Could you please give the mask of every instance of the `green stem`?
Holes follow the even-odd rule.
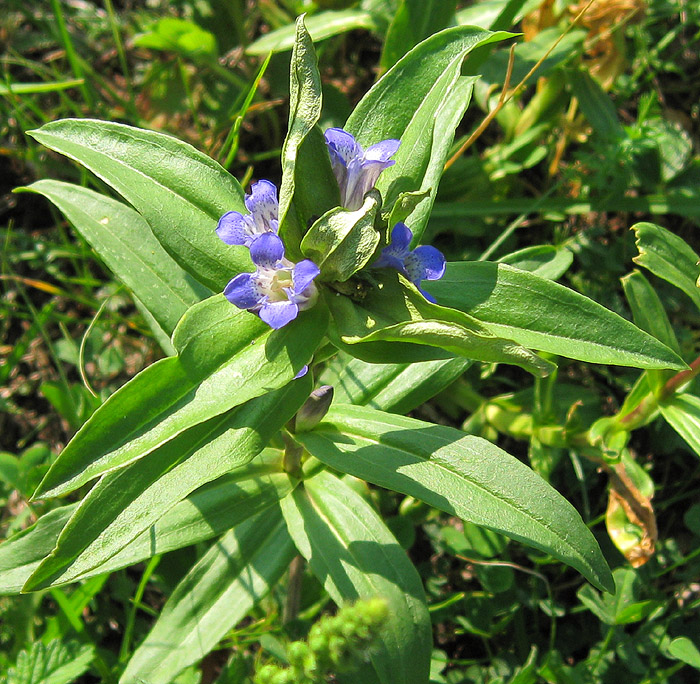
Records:
[[[161,556],[157,555],[150,559],[142,576],[136,591],[128,614],[123,638],[119,655],[119,662],[122,663],[128,659],[130,652],[130,644],[135,623],[136,613],[140,605],[147,584],[160,561]]]

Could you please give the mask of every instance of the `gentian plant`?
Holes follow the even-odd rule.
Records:
[[[528,466],[479,435],[401,415],[437,394],[474,363],[511,364],[514,377],[551,378],[559,357],[659,371],[687,368],[678,354],[662,342],[584,296],[526,270],[488,261],[446,263],[437,248],[420,244],[456,129],[469,103],[479,64],[474,49],[510,36],[461,25],[435,34],[410,51],[371,88],[341,128],[320,131],[321,83],[312,42],[300,18],[291,63],[290,120],[283,151],[279,200],[274,184],[260,179],[246,197],[237,180],[210,158],[170,136],[108,122],[76,119],[51,122],[31,134],[44,145],[77,161],[124,197],[125,204],[76,185],[44,180],[25,189],[46,196],[56,204],[133,293],[166,356],[139,373],[100,406],[52,464],[33,497],[72,497],[0,548],[0,579],[5,592],[39,591],[113,571],[178,548],[216,539],[176,588],[152,630],[127,663],[120,682],[168,683],[203,657],[302,559],[335,603],[380,598],[389,608],[366,660],[341,680],[366,684],[427,684],[432,648],[430,617],[421,578],[384,520],[347,475],[405,495],[453,516],[505,535],[569,566],[600,590],[613,590],[612,576],[596,540],[573,506]]]

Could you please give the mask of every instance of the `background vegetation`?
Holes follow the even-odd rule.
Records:
[[[522,32],[509,66],[508,44],[492,52],[457,138],[424,241],[437,245],[449,259],[504,259],[560,281],[656,334],[654,322],[639,322],[657,303],[666,314],[681,355],[689,364],[699,355],[700,297],[679,289],[639,258],[632,225],[646,220],[664,227],[696,249],[700,210],[700,4],[683,0],[512,1],[386,0],[194,0],[96,3],[82,0],[4,1],[0,24],[0,238],[2,242],[0,374],[0,536],[10,538],[57,504],[29,501],[32,491],[69,438],[109,394],[162,353],[136,303],[54,207],[36,195],[12,195],[12,189],[49,176],[111,193],[96,177],[38,145],[26,132],[64,117],[94,117],[169,132],[218,160],[246,186],[253,179],[281,180],[280,152],[286,131],[289,57],[294,18],[306,10],[324,81],[323,126],[340,126],[374,80],[417,42],[454,22]],[[615,417],[638,379],[640,371],[566,362],[555,380],[535,383],[513,368],[472,365],[456,382],[412,414],[485,436],[528,462],[574,504],[594,532],[615,572],[617,594],[600,595],[575,572],[543,555],[394,493],[358,487],[384,517],[422,575],[429,598],[435,641],[432,682],[455,684],[490,682],[693,682],[700,671],[700,471],[698,461],[700,410],[689,410],[686,439],[654,410],[633,426],[621,473],[632,479],[633,488],[616,488],[614,475],[567,439],[603,417]],[[184,574],[208,547],[205,543],[82,583],[17,597],[0,597],[0,673],[11,683],[115,681]],[[284,582],[198,666],[184,670],[177,682],[243,682],[264,662],[286,662],[285,644],[304,637],[330,603],[313,576],[304,573],[300,613],[290,622],[282,614],[287,588]],[[693,375],[686,377],[692,395],[700,392]],[[481,127],[487,112],[495,112],[488,128]],[[635,306],[635,291],[650,298]]]

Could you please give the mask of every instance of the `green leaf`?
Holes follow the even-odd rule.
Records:
[[[389,617],[374,648],[372,662],[376,676],[361,678],[366,682],[378,681],[384,684],[410,684],[427,681],[432,644],[430,621],[420,578],[403,550],[371,506],[343,481],[327,472],[321,472],[282,501],[282,508],[291,535],[299,551],[309,562],[311,569],[337,604],[353,600],[380,597],[389,603]]]
[[[670,642],[667,651],[670,656],[687,664],[700,671],[700,649],[687,637],[677,637]]]
[[[698,283],[700,276],[699,256],[684,240],[658,225],[643,222],[636,224],[632,227],[636,235],[636,243],[640,255],[632,259],[638,264],[646,268],[655,275],[669,282],[679,288],[689,296],[700,309],[700,287]]]
[[[348,9],[336,11],[331,10],[318,12],[304,20],[311,38],[315,42],[353,30],[360,29],[374,30],[376,26],[371,14],[363,9]],[[271,52],[281,52],[291,50],[295,44],[296,28],[294,24],[288,24],[257,39],[246,48],[247,53],[253,55],[265,55]]]
[[[409,364],[370,364],[340,352],[325,368],[319,379],[319,383],[332,385],[334,389],[334,402],[364,405],[400,414],[407,413],[442,391],[466,370],[472,364],[469,360],[457,358]]]
[[[503,34],[493,33],[472,27],[455,27],[436,34],[424,41],[404,57],[376,83],[362,99],[345,124],[345,129],[354,135],[364,148],[380,141],[391,138],[402,138],[405,131],[437,82],[448,68],[452,67],[475,47],[506,38]]]
[[[160,245],[147,222],[134,210],[119,202],[86,188],[58,181],[41,180],[20,191],[34,192],[46,197],[56,205],[113,272],[134,294],[153,316],[161,328],[170,335],[187,308],[212,295],[211,291],[196,281],[174,261]]]
[[[519,269],[527,271],[542,278],[557,280],[566,272],[573,262],[573,253],[565,247],[552,245],[534,245],[506,255],[498,259],[498,263],[504,263]]]
[[[216,38],[212,33],[203,29],[195,23],[184,19],[173,17],[165,17],[158,20],[147,32],[134,36],[133,45],[140,47],[163,51],[173,51],[187,57],[199,55],[207,55],[214,58],[218,57],[218,50]]]
[[[382,174],[377,185],[387,205],[391,206],[399,195],[404,191],[431,190],[431,196],[419,204],[409,219],[409,227],[414,231],[414,243],[419,242],[431,209],[456,128],[468,106],[475,77],[461,77],[464,59],[474,48],[507,38],[509,34],[493,33],[472,27],[455,27],[433,35],[412,50],[378,81],[360,102],[344,126],[365,147],[390,138],[400,138],[402,143],[395,157],[396,163]]]
[[[0,595],[7,595],[18,594],[27,579],[44,557],[50,553],[61,530],[76,508],[78,504],[70,504],[53,510],[44,515],[33,525],[0,544]]]
[[[574,70],[567,75],[575,96],[578,100],[581,110],[593,129],[595,133],[610,141],[619,141],[625,137],[624,130],[618,119],[617,110],[610,97],[590,74],[582,70]]]
[[[604,623],[610,625],[618,625],[629,624],[641,621],[661,606],[664,602],[651,600],[640,600],[640,595],[642,591],[642,582],[636,571],[631,568],[616,568],[613,574],[615,585],[614,593],[601,595],[588,585],[582,587],[576,594],[582,603]]]
[[[221,291],[234,274],[249,270],[251,264],[248,252],[245,248],[224,246],[215,231],[218,219],[229,210],[245,211],[243,191],[237,181],[216,162],[187,144],[167,135],[115,123],[85,119],[67,119],[49,123],[29,134],[42,144],[82,164],[121,194],[148,222],[158,240],[180,266],[213,291]]]
[[[267,391],[287,384],[310,359],[325,331],[325,311],[317,306],[280,330],[274,332],[254,314],[235,308],[220,294],[193,307],[184,315],[173,335],[173,343],[179,355],[159,361],[143,371],[110,397],[90,418],[54,462],[35,494],[35,498],[55,496],[71,491],[97,476],[113,471],[137,460],[170,441],[188,429]]]
[[[425,282],[424,287],[444,306],[453,307],[480,320],[495,333],[527,347],[587,362],[628,366],[642,368],[686,368],[685,364],[672,350],[619,316],[584,296],[556,283],[507,265],[484,262],[458,262],[448,264],[445,276],[439,281]]]
[[[548,553],[577,570],[596,586],[609,590],[613,585],[607,564],[594,538],[573,507],[538,475],[521,462],[487,441],[452,428],[392,415],[368,407],[334,406],[315,430],[296,436],[310,453],[329,466],[381,486],[410,495],[448,513],[498,532]]]
[[[453,22],[456,8],[456,0],[402,0],[392,20],[386,35],[380,62],[380,67],[385,70],[391,67],[410,50],[422,41],[448,26]]]
[[[279,580],[293,558],[296,552],[278,506],[254,516],[231,530],[213,545],[179,583],[163,608],[158,619],[146,638],[133,655],[119,681],[123,684],[129,684],[146,681],[150,684],[169,684],[182,669],[195,663],[216,647],[218,643]]]
[[[684,393],[672,395],[669,399],[659,403],[659,408],[663,417],[671,426],[686,442],[699,457],[700,455],[700,398],[690,394]]]
[[[59,639],[55,639],[46,644],[38,640],[32,644],[29,650],[20,651],[15,666],[9,668],[5,684],[68,684],[74,681],[84,673],[88,668],[95,655],[95,649],[93,645],[81,644],[76,641],[66,641]]]
[[[379,243],[380,237],[374,226],[375,217],[382,200],[376,191],[371,191],[367,196],[362,207],[355,211],[348,211],[339,207],[331,210],[314,223],[302,240],[301,247],[303,254],[311,259],[319,266],[323,280],[332,281],[345,281],[369,262]]]
[[[635,324],[641,329],[655,337],[664,344],[680,355],[680,348],[671,324],[659,296],[651,285],[641,272],[636,270],[621,279],[625,294],[630,306]]]
[[[251,516],[268,509],[291,492],[296,483],[282,470],[282,453],[273,449],[266,449],[250,463],[201,487],[180,502],[108,560],[75,579],[80,580],[104,573],[108,573],[142,561],[156,554],[161,554],[207,540],[246,520]],[[54,510],[41,517],[32,527],[17,534],[0,545],[0,594],[17,594],[37,567],[54,548],[60,533],[78,505],[72,504]]]
[[[331,294],[326,298],[335,323],[330,330],[333,342],[355,357],[371,362],[412,362],[438,359],[456,355],[483,361],[509,363],[520,366],[536,374],[547,375],[555,366],[532,352],[508,340],[496,336],[491,330],[476,319],[463,313],[428,302],[418,290],[401,275],[390,269],[378,269],[372,275],[373,285],[360,293],[355,302],[349,297]]]
[[[290,213],[295,192],[296,178],[296,163],[300,148],[306,137],[314,128],[320,117],[322,104],[321,83],[316,55],[311,38],[305,28],[303,15],[296,20],[296,37],[290,65],[290,108],[288,128],[282,151],[282,180],[279,199],[279,215],[280,235],[292,257],[296,257],[298,252],[297,247],[305,231],[305,226],[299,226],[299,219]]]
[[[143,459],[104,477],[90,490],[60,534],[55,548],[28,580],[23,591],[36,590],[53,584],[72,581],[106,562],[182,500],[203,485],[251,461],[264,447],[269,440],[294,414],[303,404],[311,390],[311,378],[297,379],[282,389],[268,393],[188,431]]]
[[[78,87],[84,85],[84,78],[77,79],[49,82],[21,83],[0,83],[0,95],[27,95],[50,92],[55,92]]]

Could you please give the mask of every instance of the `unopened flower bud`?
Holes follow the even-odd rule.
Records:
[[[305,432],[311,430],[322,420],[328,411],[333,398],[334,388],[329,385],[324,385],[313,391],[296,415],[295,422],[295,432]]]

